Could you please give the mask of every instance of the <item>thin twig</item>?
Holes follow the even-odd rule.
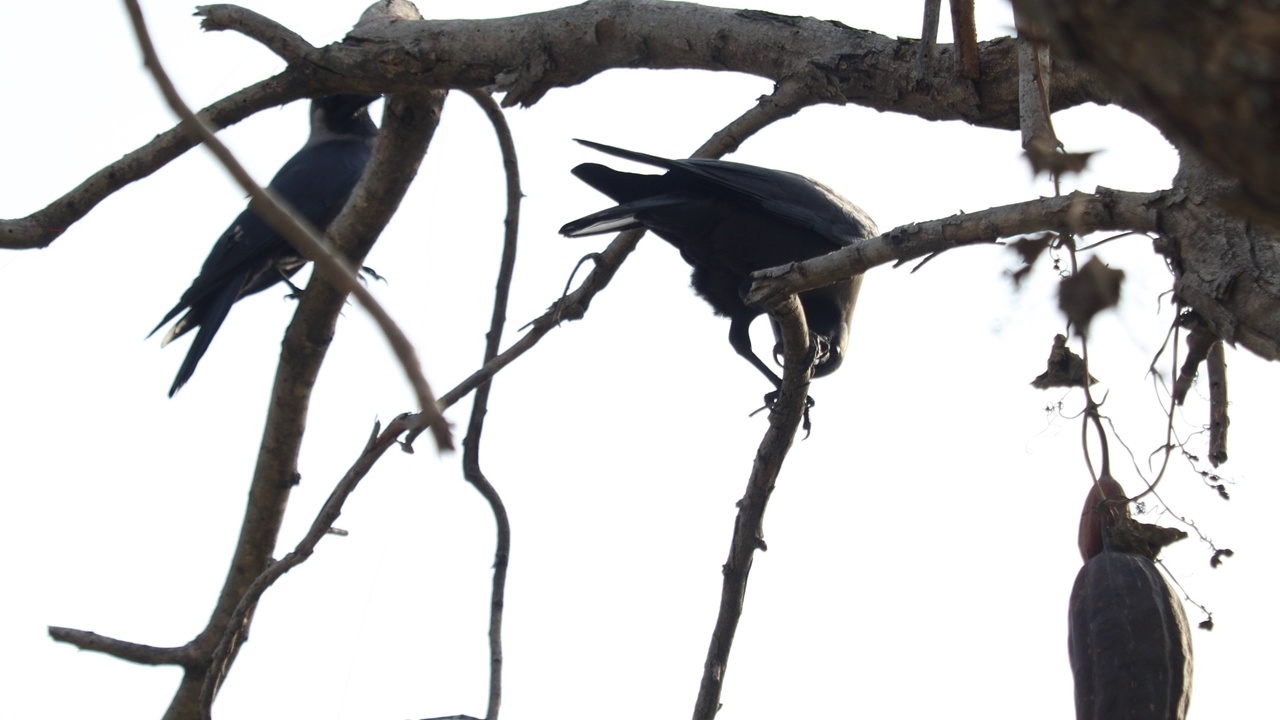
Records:
[[[1209,328],[1194,315],[1189,315],[1190,330],[1187,337],[1187,356],[1177,374],[1172,393],[1173,402],[1178,405],[1183,404],[1198,374],[1198,369],[1208,356],[1212,346],[1220,340]]]
[[[1161,498],[1156,490],[1167,470],[1173,449],[1180,445],[1175,443],[1174,421],[1177,405],[1171,396],[1166,415],[1166,435],[1164,444],[1160,450],[1163,452],[1163,459],[1154,479],[1149,482],[1142,478],[1148,485],[1147,489],[1132,498],[1131,502],[1137,502],[1149,494],[1155,494],[1156,498]],[[1171,345],[1172,349],[1170,359],[1172,372],[1176,373],[1179,366],[1179,345],[1181,326],[1175,322]]]
[[[130,662],[147,665],[168,665],[189,666],[195,661],[188,646],[174,647],[156,647],[117,639],[101,635],[93,632],[70,628],[50,626],[47,633],[53,640],[70,644],[81,650],[98,652]]]
[[[1230,424],[1226,367],[1223,341],[1219,339],[1209,348],[1206,365],[1210,391],[1209,460],[1215,468],[1227,461],[1227,432]]]
[[[494,515],[497,531],[491,599],[489,636],[490,642],[490,686],[486,720],[497,720],[501,706],[503,657],[501,632],[504,614],[505,586],[510,553],[511,533],[508,515],[498,492],[482,471],[480,465],[480,444],[492,383],[490,378],[477,387],[466,436],[463,441],[463,460],[464,476],[488,502]],[[493,125],[500,144],[505,172],[508,210],[505,222],[504,245],[495,292],[494,306],[483,358],[485,365],[497,357],[504,328],[516,257],[520,209],[522,197],[515,145],[501,108],[489,95],[477,90],[469,89],[464,91],[478,103]]]
[[[92,174],[75,187],[36,212],[20,219],[0,219],[0,248],[18,250],[48,247],[107,198],[132,183],[150,176],[198,144],[200,139],[192,135],[180,123]],[[201,110],[199,115],[214,128],[226,128],[260,111],[304,97],[307,90],[303,75],[287,70],[277,75],[235,92]]]
[[[931,67],[939,29],[941,0],[925,0],[921,36],[921,41],[918,51],[916,69],[916,84],[923,83],[928,77]]]
[[[951,0],[950,6],[953,29],[953,39],[956,49],[959,73],[965,80],[978,80],[981,76],[980,54],[977,37],[974,0]]]
[[[198,6],[194,14],[202,18],[201,29],[210,32],[229,30],[237,32],[258,42],[289,64],[308,63],[315,59],[318,50],[297,33],[273,20],[246,8],[229,5],[215,6]],[[217,12],[210,12],[216,8]]]

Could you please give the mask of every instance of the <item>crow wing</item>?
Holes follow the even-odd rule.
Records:
[[[727,161],[703,159],[671,160],[590,141],[576,140],[581,144],[611,155],[666,169],[673,173],[684,174],[700,179],[719,189],[723,198],[749,204],[783,221],[812,231],[832,244],[832,249],[852,245],[856,240],[872,237],[879,232],[870,217],[858,207],[822,183],[798,174]]]

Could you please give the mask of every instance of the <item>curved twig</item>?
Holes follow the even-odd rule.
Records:
[[[297,33],[269,18],[246,8],[229,5],[216,6],[197,6],[194,16],[202,18],[201,28],[209,32],[228,30],[237,32],[258,42],[291,65],[313,62],[318,50]],[[209,12],[216,7],[217,12]]]
[[[491,598],[489,633],[490,653],[490,684],[486,720],[497,720],[501,706],[503,657],[501,636],[505,598],[505,585],[510,552],[511,530],[507,512],[498,492],[482,471],[480,465],[480,441],[488,408],[491,380],[486,380],[476,390],[467,432],[463,442],[463,466],[465,479],[476,488],[489,504],[493,513],[497,530]],[[466,90],[486,114],[493,125],[501,147],[506,180],[507,214],[505,221],[504,245],[495,292],[493,311],[484,354],[486,364],[498,356],[515,265],[522,194],[514,141],[500,107],[489,95],[477,90]]]

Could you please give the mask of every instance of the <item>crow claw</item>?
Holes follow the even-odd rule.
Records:
[[[806,404],[803,414],[803,419],[802,426],[805,431],[805,435],[803,439],[807,439],[811,432],[812,425],[810,417],[810,409],[816,405],[816,402],[812,396],[806,396]],[[780,391],[776,390],[768,393],[764,396],[764,405],[751,413],[750,417],[754,416],[764,409],[772,410],[776,404],[780,396]]]

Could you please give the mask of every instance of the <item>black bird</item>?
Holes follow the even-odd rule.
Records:
[[[165,336],[161,347],[194,328],[199,329],[169,392],[170,398],[189,380],[235,301],[290,279],[307,261],[252,209],[245,209],[217,240],[194,282],[149,336],[186,310]],[[347,94],[330,96],[311,100],[311,135],[302,149],[286,162],[267,186],[322,233],[335,218],[347,201],[367,165],[378,130],[368,114],[367,106],[380,96]]]
[[[624,173],[592,162],[575,167],[571,173],[620,204],[563,225],[560,232],[568,237],[646,228],[676,247],[692,268],[692,286],[719,314],[730,318],[729,342],[735,350],[779,388],[782,380],[753,351],[748,327],[761,312],[742,301],[752,272],[820,256],[879,234],[872,220],[859,208],[821,183],[797,174],[732,162],[706,159],[671,160],[578,139],[578,143],[626,159],[666,169],[663,175]],[[861,282],[861,276],[799,294],[815,350],[814,378],[830,374],[840,366],[848,343],[849,325]],[[774,322],[775,356],[780,353],[780,329]]]

